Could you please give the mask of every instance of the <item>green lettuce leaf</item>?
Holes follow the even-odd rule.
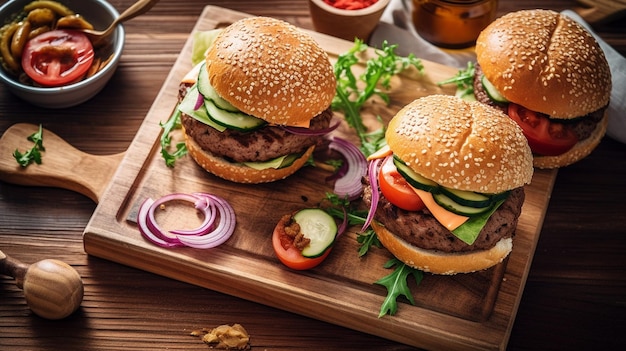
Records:
[[[476,216],[471,216],[467,221],[457,228],[452,231],[455,236],[469,245],[472,245],[478,236],[480,232],[485,225],[489,218],[499,207],[505,200],[504,199],[494,204],[491,209]]]
[[[206,56],[206,53],[210,47],[221,30],[222,29],[215,29],[208,31],[199,31],[193,33],[193,40],[192,53],[191,58],[193,66],[205,60]]]

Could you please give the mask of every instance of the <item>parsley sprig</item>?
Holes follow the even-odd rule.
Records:
[[[330,205],[326,208],[326,212],[335,218],[343,220],[344,214],[343,208],[347,216],[348,226],[362,226],[366,221],[368,212],[365,210],[361,210],[355,207],[350,201],[335,194],[327,193],[326,198]],[[365,231],[360,233],[357,237],[357,242],[360,244],[358,252],[359,257],[363,256],[368,252],[371,247],[376,247],[381,248],[382,246],[375,233],[370,227]]]
[[[405,57],[396,54],[397,45],[390,45],[386,41],[382,43],[382,48],[375,51],[376,56],[366,61],[365,71],[357,77],[352,70],[353,66],[361,61],[359,57],[368,47],[362,40],[356,39],[353,47],[345,53],[339,56],[334,66],[334,72],[337,80],[336,95],[332,103],[332,108],[337,111],[343,112],[345,119],[349,126],[353,128],[360,139],[361,149],[367,157],[380,148],[384,141],[384,132],[382,128],[372,132],[368,131],[362,120],[360,112],[365,102],[374,96],[379,96],[384,102],[389,103],[389,96],[380,88],[389,89],[391,78],[411,66],[415,67],[420,73],[424,69],[420,59],[411,54]]]
[[[473,96],[474,91],[473,82],[474,80],[475,66],[473,62],[469,61],[466,68],[458,71],[456,75],[448,79],[438,83],[438,85],[456,84],[457,88],[456,95],[462,98],[469,96]]]
[[[175,145],[175,151],[170,153],[170,148],[172,140],[171,136],[171,132],[182,127],[180,119],[181,112],[176,108],[174,112],[165,123],[159,123],[163,131],[160,138],[161,154],[165,162],[166,166],[171,168],[174,167],[176,160],[186,155],[188,151],[184,142],[180,142]]]
[[[397,298],[401,296],[401,295],[407,298],[410,303],[414,305],[415,303],[408,285],[408,278],[412,275],[415,280],[417,285],[419,285],[423,277],[423,272],[419,270],[411,268],[398,259],[394,258],[386,262],[384,268],[396,267],[392,273],[378,280],[375,283],[386,287],[388,292],[387,296],[382,305],[379,314],[379,318],[387,314],[394,315],[397,311]]]
[[[37,131],[26,138],[34,143],[33,147],[23,153],[16,149],[13,154],[13,156],[16,160],[20,166],[25,167],[33,163],[40,164],[42,163],[42,156],[41,152],[45,150],[43,143],[43,129],[41,123]]]
[[[394,315],[397,311],[398,307],[397,300],[400,296],[404,296],[411,304],[415,304],[408,283],[409,276],[413,276],[417,285],[419,285],[423,277],[423,272],[417,269],[412,268],[396,258],[392,258],[383,265],[384,268],[389,269],[395,267],[393,272],[373,283],[387,287],[387,295],[381,306],[378,318],[382,317],[387,314]],[[367,211],[358,209],[346,199],[341,198],[335,194],[327,193],[326,199],[330,204],[325,211],[335,218],[343,220],[343,216],[347,214],[348,225],[352,226],[357,225],[361,226],[365,223],[367,216]],[[369,226],[368,229],[358,234],[357,241],[360,245],[358,251],[358,256],[361,257],[368,253],[371,247],[382,248],[382,245],[373,229]],[[344,214],[342,208],[346,210]]]
[[[395,50],[398,45],[390,45],[385,41],[382,45],[382,49],[375,51],[376,56],[367,60],[365,70],[357,79],[352,70],[353,66],[361,61],[358,56],[369,47],[357,38],[353,47],[347,52],[339,56],[334,68],[337,84],[336,95],[332,104],[334,110],[342,112],[348,125],[353,128],[359,138],[361,150],[367,157],[381,148],[385,143],[383,126],[377,130],[370,132],[364,124],[361,115],[361,110],[366,101],[375,96],[379,96],[386,104],[390,102],[389,96],[380,88],[389,89],[391,78],[395,75],[413,65],[421,74],[424,69],[420,59],[411,54],[406,57],[396,55]],[[410,303],[415,304],[407,283],[409,276],[414,276],[418,285],[424,274],[420,271],[410,267],[399,260],[394,258],[385,264],[383,268],[390,268],[395,267],[393,272],[374,283],[387,287],[387,296],[382,305],[379,313],[379,317],[389,314],[394,315],[398,309],[397,300],[402,294],[408,299]],[[360,211],[352,206],[349,201],[326,195],[335,206],[339,205],[346,209],[349,225],[364,225],[367,215],[367,211]],[[371,227],[357,236],[359,244],[359,257],[365,255],[371,247],[383,247]],[[329,213],[338,218],[343,218],[343,212],[331,206]]]

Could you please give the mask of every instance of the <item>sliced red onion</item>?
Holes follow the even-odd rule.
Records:
[[[198,110],[204,103],[204,98],[202,94],[198,94],[198,96],[196,102],[194,106],[194,111]]]
[[[367,169],[367,162],[364,155],[355,145],[346,140],[334,136],[328,147],[342,154],[346,160],[348,167],[346,174],[335,182],[334,189],[335,194],[342,196],[347,196],[349,200],[353,200],[359,197],[362,192],[362,177],[365,176]]]
[[[138,214],[137,221],[140,233],[148,240],[153,243],[159,246],[168,248],[184,246],[181,242],[166,241],[159,236],[155,235],[152,226],[148,226],[148,214],[150,210],[151,206],[154,202],[154,200],[148,197],[142,204],[139,209]]]
[[[345,176],[347,172],[349,167],[347,162],[345,162],[341,164],[341,166],[335,172],[327,177],[326,176],[326,181],[333,181],[341,178]]]
[[[204,235],[210,231],[217,217],[215,210],[215,206],[211,200],[205,196],[193,197],[197,199],[194,203],[194,207],[199,211],[203,212],[205,218],[202,224],[198,228],[189,230],[171,230],[170,233],[177,235]]]
[[[342,222],[338,228],[337,233],[337,237],[341,236],[346,230],[348,225],[348,218],[346,209],[342,206],[343,215],[343,219]]]
[[[216,247],[228,240],[234,231],[236,222],[234,211],[230,204],[223,199],[214,195],[203,193],[195,193],[194,195],[206,197],[206,198],[215,202],[215,207],[219,213],[220,220],[216,227],[210,232],[204,235],[194,236],[178,236],[178,239],[184,244],[190,247],[203,249]]]
[[[310,136],[316,136],[325,135],[333,131],[340,125],[340,121],[338,121],[333,125],[327,128],[314,130],[309,128],[289,126],[285,126],[281,125],[280,127],[284,130],[292,134]]]
[[[186,194],[180,193],[175,193],[163,197],[155,201],[149,198],[144,201],[140,207],[138,215],[138,223],[141,234],[148,240],[157,245],[164,247],[174,247],[187,246],[197,248],[210,248],[215,247],[223,243],[233,234],[236,222],[234,211],[225,200],[214,195],[203,193]],[[173,230],[169,232],[175,236],[170,236],[159,227],[156,221],[155,212],[161,205],[171,201],[185,201],[193,203],[195,208],[204,214],[204,221],[198,228],[189,230]],[[219,221],[215,227],[215,222],[219,217]]]
[[[376,211],[380,196],[378,180],[378,172],[379,166],[384,159],[375,159],[370,161],[368,169],[368,177],[371,188],[371,202],[369,211],[366,219],[361,230],[363,232],[369,227],[374,217]]]

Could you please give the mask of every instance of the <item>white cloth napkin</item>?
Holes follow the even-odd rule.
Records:
[[[398,45],[398,54],[405,55],[413,53],[420,58],[460,69],[467,66],[468,61],[475,62],[475,56],[473,48],[462,50],[450,50],[437,47],[422,39],[415,31],[411,25],[410,10],[405,7],[406,0],[392,0],[381,17],[381,22],[370,38],[370,46],[380,47],[383,41]],[[588,24],[577,14],[573,11],[565,10],[563,14],[577,21],[593,34],[602,48],[609,63],[612,75],[612,88],[611,99],[608,111],[608,121],[607,136],[626,144],[626,59],[594,33]]]

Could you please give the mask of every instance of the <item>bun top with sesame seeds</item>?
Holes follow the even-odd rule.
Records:
[[[531,151],[520,127],[500,110],[475,101],[467,101],[454,96],[432,95],[418,99],[407,105],[396,114],[389,123],[385,136],[390,149],[412,169],[421,175],[446,187],[483,193],[498,193],[520,187],[530,182],[533,174],[533,159]]]
[[[332,66],[326,53],[311,36],[292,25],[280,20],[264,17],[252,17],[237,21],[227,27],[219,34],[208,53],[206,59],[210,82],[219,95],[241,111],[275,124],[302,126],[329,107],[335,93],[336,82]]]
[[[487,78],[506,99],[532,110],[546,114],[553,118],[569,119],[584,116],[601,108],[608,104],[611,90],[611,77],[609,65],[600,46],[591,34],[571,18],[549,10],[525,10],[507,14],[496,20],[481,32],[476,43],[477,60]]]

